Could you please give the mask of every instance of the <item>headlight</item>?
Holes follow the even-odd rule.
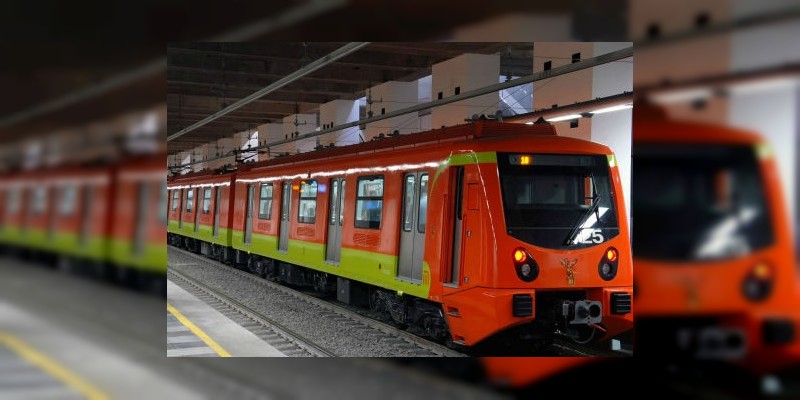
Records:
[[[619,260],[619,254],[617,249],[610,247],[604,253],[603,257],[602,257],[598,266],[598,272],[601,278],[606,281],[610,281],[616,276],[617,272],[617,268]]]

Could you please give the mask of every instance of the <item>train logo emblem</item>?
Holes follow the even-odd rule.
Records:
[[[570,286],[574,286],[575,282],[574,275],[574,268],[578,260],[574,258],[571,262],[568,258],[563,258],[560,262],[562,266],[566,269],[567,281]]]

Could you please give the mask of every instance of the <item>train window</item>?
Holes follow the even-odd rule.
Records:
[[[207,214],[210,213],[211,205],[212,192],[212,188],[209,187],[204,189],[202,208],[202,210],[203,214]]]
[[[551,249],[582,248],[597,245],[617,236],[619,232],[616,210],[616,201],[607,156],[598,155],[533,154],[528,165],[512,164],[513,157],[508,158],[498,155],[498,162],[507,232],[511,236],[530,244]]]
[[[33,215],[39,215],[43,213],[45,209],[46,203],[46,188],[43,186],[38,186],[34,188],[31,209]]]
[[[167,212],[167,202],[168,198],[167,189],[167,185],[165,181],[160,184],[159,199],[159,216],[162,223],[166,224],[168,219]]]
[[[271,219],[273,192],[273,184],[262,184],[260,188],[259,207],[258,219],[268,220]]]
[[[734,259],[748,256],[774,243],[775,238],[765,182],[761,174],[757,153],[750,146],[713,144],[671,145],[658,143],[636,145],[636,172],[633,176],[632,214],[637,222],[633,241],[635,254],[649,259],[688,262]],[[680,235],[662,235],[658,238],[651,237],[659,232],[680,232]]]
[[[384,176],[373,176],[371,177],[359,177],[357,183],[357,191],[355,221],[355,227],[369,229],[380,229],[382,214],[383,198]]]
[[[418,233],[425,233],[427,210],[428,186],[428,174],[422,174],[420,178],[419,206],[418,223]]]
[[[346,181],[345,180],[341,180],[341,185],[340,190],[341,192],[340,197],[339,218],[339,225],[341,226],[343,223],[343,217],[345,206],[345,185]]]
[[[194,195],[195,189],[191,189],[187,190],[186,208],[186,212],[191,212],[194,204]]]
[[[339,184],[340,180],[334,179],[331,182],[331,192],[329,204],[329,225],[335,225],[338,219],[337,210],[337,204],[339,193]]]
[[[405,180],[404,189],[403,225],[403,230],[409,233],[412,229],[413,223],[413,213],[415,197],[415,175],[408,175]]]
[[[77,193],[77,188],[73,185],[62,187],[61,194],[61,200],[59,209],[60,215],[65,217],[73,215],[75,209]]]
[[[7,193],[7,203],[8,205],[6,210],[7,214],[12,214],[18,212],[20,208],[21,204],[21,191],[19,187],[15,187],[10,189]]]
[[[302,181],[300,185],[300,192],[298,212],[298,223],[307,223],[311,224],[315,223],[317,196],[317,181]]]
[[[180,197],[180,190],[176,189],[172,189],[172,199],[171,210],[174,211],[178,209]]]

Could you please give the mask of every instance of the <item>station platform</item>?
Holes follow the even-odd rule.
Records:
[[[169,280],[167,286],[167,357],[286,357],[283,353],[225,316],[193,295]]]
[[[115,398],[165,398],[188,399],[197,398],[201,393],[159,376],[158,372],[124,355],[99,347],[88,338],[75,335],[41,318],[0,299],[0,345],[0,399],[88,399],[97,400]],[[153,382],[153,385],[141,385],[142,382]],[[122,374],[127,379],[119,379]]]

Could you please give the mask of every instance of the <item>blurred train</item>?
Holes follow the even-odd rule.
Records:
[[[648,105],[637,105],[634,123],[634,145],[632,213],[635,226],[633,238],[637,311],[636,332],[636,352],[643,357],[677,360],[728,360],[756,374],[772,373],[800,363],[800,299],[790,223],[774,157],[768,145],[759,135],[723,126],[669,120],[661,109]]]
[[[406,136],[392,137],[340,148],[331,148],[240,166],[237,171],[202,172],[169,179],[169,242],[282,282],[337,293],[338,300],[367,307],[401,326],[417,325],[431,337],[457,347],[471,347],[491,337],[507,342],[542,343],[559,333],[580,342],[611,338],[632,328],[632,273],[627,221],[615,156],[607,147],[595,143],[557,136],[551,124],[523,125],[483,121]]]
[[[163,292],[166,270],[166,187],[165,154],[146,156],[137,156],[115,163],[88,163],[10,172],[0,178],[0,244],[4,250],[54,262],[62,269],[86,272],[118,280],[140,288],[150,288]]]

